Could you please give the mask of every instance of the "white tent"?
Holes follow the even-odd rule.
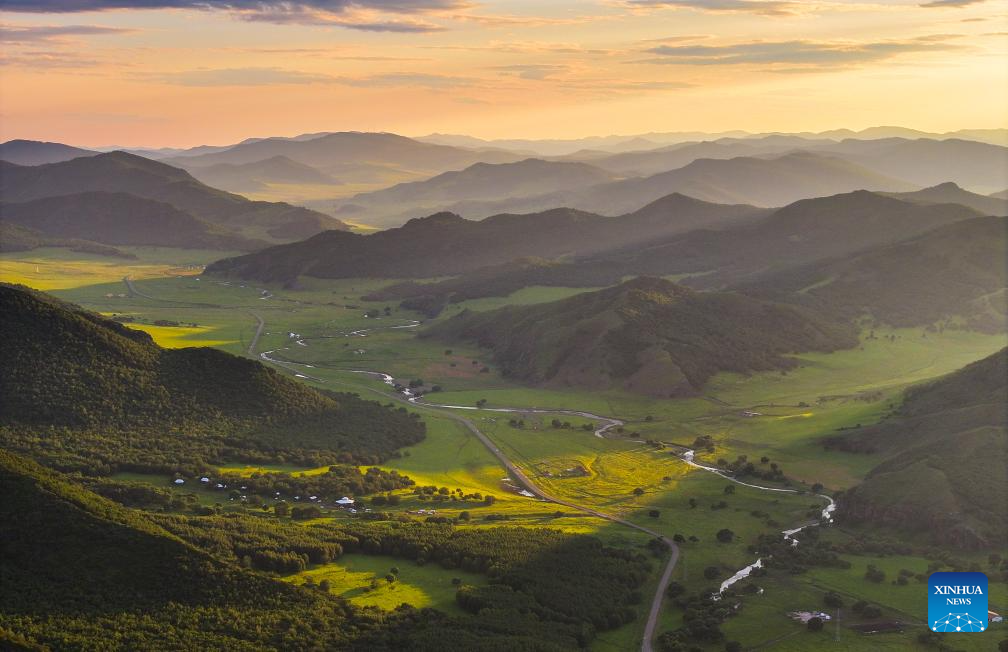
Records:
[[[336,501],[338,505],[351,505],[355,503],[354,499],[345,496]]]

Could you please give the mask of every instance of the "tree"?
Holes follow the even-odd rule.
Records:
[[[704,569],[703,573],[705,578],[709,580],[716,579],[720,574],[718,567],[714,566],[709,566]]]
[[[724,486],[723,494],[728,495],[733,495],[735,492],[735,486],[731,484]]]
[[[656,509],[653,509],[649,510],[648,515],[653,518],[659,518],[660,514],[660,511]]]
[[[331,590],[331,583],[328,579],[324,579],[319,582],[319,589],[327,593]]]
[[[644,489],[640,487],[638,487],[633,490],[633,494],[636,496],[642,496],[644,493]]]
[[[823,600],[824,604],[829,607],[836,608],[840,608],[844,606],[844,602],[840,595],[832,591],[825,593]]]
[[[690,498],[689,501],[689,505],[691,509],[695,509],[696,508],[698,504],[696,499],[694,498]]]
[[[675,581],[671,581],[666,589],[666,593],[670,598],[674,598],[685,593],[686,589],[681,583]]]
[[[274,508],[275,515],[279,517],[286,517],[289,513],[289,505],[284,502],[280,502],[275,505]]]
[[[808,631],[813,632],[818,632],[823,630],[824,624],[823,620],[819,617],[813,617],[808,620],[807,625]]]
[[[824,488],[823,484],[818,482],[817,482],[812,485],[811,491],[817,494],[822,492]]]
[[[719,542],[724,543],[729,543],[733,541],[735,536],[734,532],[727,528],[723,528],[717,532],[716,537]]]
[[[875,583],[880,583],[884,581],[886,576],[884,571],[878,568],[873,564],[868,564],[864,577],[868,580]]]
[[[676,543],[683,543],[687,540],[686,539],[682,534],[676,533],[673,537],[673,541]]]
[[[461,511],[458,516],[460,521],[470,521],[471,519],[471,515],[469,511]]]

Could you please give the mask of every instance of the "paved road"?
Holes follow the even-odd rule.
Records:
[[[540,499],[570,508],[621,525],[643,532],[662,541],[670,551],[670,556],[658,584],[650,609],[641,648],[642,652],[652,652],[653,648],[652,643],[666,590],[679,557],[680,552],[678,546],[672,539],[641,525],[619,517],[555,497],[538,486],[501,451],[499,447],[468,418],[452,411],[452,406],[445,406],[410,400],[398,392],[388,392],[373,388],[365,388],[370,391],[417,408],[433,411],[448,417],[464,425],[497,459],[513,479],[527,491]],[[496,411],[529,412],[516,408],[495,408]],[[365,371],[360,373],[382,376],[387,376],[380,372]],[[623,423],[614,419],[609,419],[611,426]],[[586,414],[578,412],[558,410],[548,412],[560,412]]]
[[[258,324],[247,351],[249,356],[256,356],[255,349],[259,339],[264,329],[265,323],[261,316],[253,311],[249,311],[249,314],[253,316],[257,320]]]
[[[643,532],[662,541],[670,550],[670,557],[659,580],[646,623],[641,648],[641,652],[653,652],[652,643],[666,590],[678,561],[680,552],[674,541],[658,532],[619,517],[552,496],[537,485],[505,455],[503,451],[468,418],[457,413],[457,409],[474,409],[466,406],[452,406],[432,404],[410,398],[396,391],[390,392],[368,387],[369,391],[420,409],[437,412],[462,424],[488,449],[518,484],[527,491],[542,500],[560,505],[621,525]],[[509,408],[494,408],[493,411],[557,413],[574,414],[601,420],[601,427],[594,433],[601,438],[606,430],[623,424],[621,420],[570,410],[529,409]],[[263,360],[296,371],[293,367],[311,367],[305,364],[276,360],[268,355],[274,351],[265,351],[258,356]],[[252,313],[259,321],[259,327],[248,354],[254,354],[254,346],[264,325],[262,318]],[[381,377],[387,381],[392,377],[380,372],[361,370],[357,372]],[[416,326],[418,321],[405,325],[390,328],[408,328]],[[364,329],[350,333],[355,336],[373,329]],[[298,372],[301,377],[315,380],[322,380]]]

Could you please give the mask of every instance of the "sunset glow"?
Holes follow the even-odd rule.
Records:
[[[63,141],[86,146],[178,146],[233,142],[247,137],[338,130],[391,131],[404,134],[465,133],[482,137],[563,137],[655,131],[794,131],[895,124],[934,131],[1005,126],[1008,75],[1005,59],[1007,2],[969,0],[922,2],[727,0],[601,0],[593,2],[423,0],[419,2],[311,0],[279,3],[171,0],[153,3],[124,0],[2,1],[3,72],[0,81],[0,137]]]

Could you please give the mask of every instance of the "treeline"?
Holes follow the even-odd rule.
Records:
[[[433,523],[352,523],[345,528],[328,525],[302,526],[244,515],[197,517],[147,514],[112,503],[25,459],[0,450],[0,516],[6,524],[0,543],[0,642],[29,649],[90,650],[226,649],[231,650],[437,650],[443,652],[518,650],[553,652],[587,646],[597,627],[611,627],[632,617],[627,603],[637,602],[649,565],[642,556],[605,547],[593,537],[540,529],[494,528],[464,530]],[[393,612],[355,608],[324,591],[277,581],[255,569],[284,573],[338,558],[343,551],[366,552],[411,551],[461,567],[483,568],[490,579],[488,587],[460,589],[460,603],[471,613],[453,617],[433,610],[401,607]]]
[[[154,521],[177,536],[223,559],[257,569],[283,573],[297,572],[312,564],[325,563],[344,553],[384,555],[487,575],[492,583],[485,587],[467,587],[459,591],[458,604],[471,613],[482,616],[483,610],[516,609],[541,619],[587,627],[584,632],[614,628],[633,620],[642,598],[641,589],[651,570],[650,561],[639,552],[605,546],[595,537],[563,533],[554,529],[513,527],[459,528],[448,522],[420,522],[404,518],[398,521],[350,521],[337,526],[330,523],[304,527],[241,515],[227,515],[204,518],[170,515],[156,515]]]

